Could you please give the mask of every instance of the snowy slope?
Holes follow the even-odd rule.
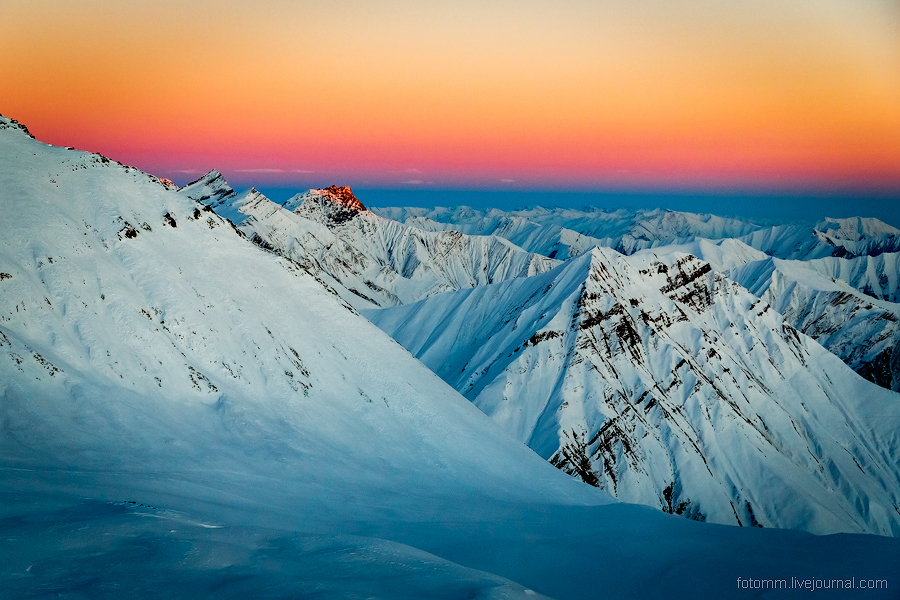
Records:
[[[0,254],[0,326],[3,355],[4,462],[24,466],[118,464],[133,469],[138,450],[142,469],[180,454],[185,469],[223,465],[250,452],[260,452],[277,464],[299,452],[331,463],[334,450],[350,439],[366,439],[365,447],[350,447],[339,460],[382,464],[402,480],[448,461],[457,464],[460,479],[501,478],[525,488],[529,479],[546,488],[546,473],[528,474],[535,464],[532,453],[505,439],[487,419],[392,341],[292,263],[258,250],[237,234],[226,220],[160,185],[155,178],[91,154],[46,146],[3,130],[3,245]],[[211,459],[207,446],[232,435],[248,443]],[[582,499],[590,497],[562,480],[550,485]],[[173,439],[157,448],[147,447],[144,438]],[[486,445],[477,452],[467,449],[481,438]],[[385,374],[404,372],[402,381]],[[272,436],[274,423],[284,435]],[[79,424],[67,432],[62,423]]]
[[[636,252],[636,256],[662,257],[668,255],[676,255],[675,261],[681,256],[689,254],[709,264],[714,271],[721,273],[727,273],[736,268],[754,262],[769,259],[768,255],[761,251],[753,248],[736,239],[728,238],[714,241],[700,238],[691,242],[680,244],[672,244]]]
[[[356,306],[390,306],[410,302],[439,293],[545,272],[558,263],[543,256],[527,252],[498,236],[468,236],[455,231],[435,232],[425,231],[380,217],[367,210],[353,195],[349,188],[331,188],[306,192],[278,205],[254,190],[242,195],[234,194],[216,171],[185,187],[181,193],[196,200],[207,203],[219,214],[231,220],[253,241],[301,264],[310,272],[350,291],[344,298]]]
[[[96,155],[45,146],[11,127],[0,130],[0,206],[4,215],[0,253],[0,469],[13,498],[50,490],[53,497],[129,500],[159,508],[172,507],[167,520],[201,506],[208,524],[250,510],[245,522],[339,531],[332,523],[345,519],[375,522],[385,514],[412,513],[422,518],[472,497],[507,499],[543,498],[566,504],[603,504],[609,500],[559,477],[529,450],[502,434],[488,419],[391,340],[293,264],[259,250],[236,233],[227,221],[167,188],[156,179]],[[487,575],[481,584],[469,582],[469,589],[504,587],[521,596],[523,588]]]
[[[900,230],[874,218],[853,217],[840,219],[826,218],[811,227],[797,224],[781,225],[763,228],[738,238],[747,244],[777,258],[785,259],[808,260],[832,256],[841,257],[855,257],[900,251]]]
[[[853,258],[829,257],[804,261],[772,258],[736,239],[726,239],[715,242],[700,239],[690,243],[641,251],[635,255],[651,254],[658,255],[685,253],[691,254],[709,263],[715,271],[725,274],[767,302],[794,327],[812,337],[865,378],[885,388],[898,391],[900,384],[900,354],[894,349],[900,347],[900,305],[877,298],[893,299],[896,295],[898,275],[897,252]]]
[[[875,298],[892,302],[900,302],[900,253],[894,252],[888,252],[872,256],[863,256],[852,258],[827,257],[803,262],[803,266],[827,277],[842,281],[867,295]]]
[[[768,303],[794,327],[812,337],[865,378],[888,389],[900,390],[900,304],[876,299],[859,291],[844,281],[830,277],[827,273],[843,274],[859,284],[868,285],[868,279],[853,276],[871,274],[871,270],[853,269],[857,266],[890,263],[895,254],[849,259],[830,258],[810,261],[792,261],[770,258],[731,269],[729,276]]]
[[[799,528],[814,532],[863,531],[892,535],[900,534],[900,471],[898,467],[900,408],[896,395],[864,381],[822,347],[789,326],[766,304],[691,255],[643,253],[629,258],[609,250],[597,249],[544,275],[439,296],[412,305],[364,313],[516,437],[562,469],[627,501],[643,503],[713,522]]]

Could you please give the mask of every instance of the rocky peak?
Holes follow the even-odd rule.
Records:
[[[212,169],[200,178],[188,184],[181,188],[180,192],[187,197],[215,208],[220,205],[225,203],[233,198],[236,194],[219,171]]]
[[[9,129],[18,130],[24,133],[33,139],[35,139],[28,129],[25,125],[20,123],[16,120],[0,115],[0,129]]]
[[[361,212],[369,212],[367,208],[356,198],[349,186],[337,186],[333,185],[322,189],[312,189],[304,194],[300,194],[286,202],[283,207],[299,215],[322,223],[329,227],[342,224],[352,219]]]
[[[316,191],[340,205],[347,208],[358,212],[363,211],[367,211],[367,209],[356,197],[349,186],[340,186],[333,185]]]
[[[189,186],[209,185],[219,181],[224,182],[224,177],[217,169],[212,169],[197,179],[184,186],[186,190]]]
[[[157,177],[157,182],[165,188],[169,190],[178,191],[179,187],[172,180],[162,177]]]

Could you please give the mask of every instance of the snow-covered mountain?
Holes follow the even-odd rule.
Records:
[[[808,260],[826,257],[855,257],[876,255],[887,252],[897,252],[900,248],[900,230],[874,218],[851,217],[853,218],[827,218],[811,226],[792,224],[762,228],[738,238],[747,244],[777,258],[785,259]]]
[[[181,194],[209,205],[219,214],[229,219],[253,241],[299,263],[310,272],[349,292],[341,295],[356,307],[389,306],[410,302],[439,293],[545,272],[559,263],[544,256],[525,251],[501,237],[465,235],[456,231],[425,231],[378,216],[367,210],[347,187],[333,187],[299,194],[282,205],[276,204],[255,190],[242,194],[234,193],[218,172],[213,171],[181,190]]]
[[[216,214],[174,190],[171,184],[98,155],[43,145],[13,121],[0,117],[0,494],[0,587],[3,597],[178,598],[542,598],[689,598],[733,595],[736,578],[762,576],[789,580],[799,574],[900,579],[898,539],[858,535],[817,538],[800,532],[719,527],[671,517],[645,507],[612,503],[608,496],[561,473],[500,431],[490,420],[296,264],[253,245]],[[808,589],[786,590],[783,597],[807,597]],[[763,590],[739,588],[743,597],[762,597]],[[866,597],[888,598],[892,590],[877,590]]]
[[[0,134],[0,421],[0,528],[20,526],[19,516],[49,510],[52,523],[61,507],[90,522],[113,514],[109,542],[128,545],[130,505],[167,525],[153,529],[153,539],[164,539],[170,528],[186,529],[196,544],[199,526],[263,526],[277,530],[336,533],[361,531],[354,523],[459,513],[453,509],[474,498],[600,506],[610,501],[557,474],[527,448],[500,432],[490,420],[375,327],[294,264],[258,249],[209,209],[173,191],[155,178],[100,156],[40,144],[5,119]],[[0,555],[3,594],[27,595],[58,575],[40,552],[30,557],[36,573],[10,571],[31,547],[6,544]],[[501,578],[443,562],[448,580],[464,575],[458,594],[505,593],[523,597],[525,589]],[[399,546],[363,544],[384,568],[393,561],[431,562],[427,554]],[[67,539],[49,534],[57,543],[41,546],[55,560],[65,560]],[[142,557],[111,553],[106,558],[140,573]],[[79,561],[109,549],[92,547],[88,536]],[[177,567],[180,540],[166,542]],[[214,563],[228,566],[227,551],[211,554]],[[359,547],[362,541],[341,539],[336,548]],[[61,584],[77,588],[85,573],[70,573],[76,580]]]
[[[467,207],[425,209],[412,207],[391,207],[381,208],[375,207],[371,209],[377,214],[427,231],[442,231],[455,230],[471,235],[494,235],[504,238],[525,249],[552,258],[564,260],[578,255],[597,245],[603,245],[603,240],[591,237],[554,223],[542,224],[515,213],[508,213],[495,209],[480,211]]]
[[[167,189],[155,178],[92,154],[51,147],[2,130],[3,245],[0,251],[0,341],[2,345],[3,459],[6,466],[101,466],[147,471],[172,461],[187,471],[231,469],[254,453],[272,463],[264,472],[282,473],[286,460],[303,456],[328,466],[336,460],[384,466],[383,473],[404,479],[453,462],[462,479],[505,478],[501,470],[524,468],[515,486],[527,487],[532,453],[505,439],[484,416],[346,304],[341,302],[294,264],[255,248],[214,212]],[[335,449],[351,439],[364,441],[335,457]],[[490,461],[470,453],[480,436],[487,445],[480,450]],[[586,499],[583,492],[558,480],[554,485]],[[236,442],[212,456],[208,450],[228,440]],[[546,487],[546,473],[537,473],[536,485]],[[297,483],[305,475],[299,471],[289,479]],[[402,381],[389,373],[404,373]]]
[[[736,239],[728,238],[713,241],[699,238],[691,242],[680,244],[673,244],[640,251],[634,254],[641,256],[660,257],[671,254],[676,256],[675,260],[684,255],[689,254],[709,264],[713,270],[726,275],[733,269],[757,261],[767,260],[769,256],[763,252],[751,247]]]
[[[844,282],[867,295],[875,298],[892,302],[900,302],[900,253],[894,252],[888,252],[870,256],[863,256],[852,258],[829,257],[805,261],[801,263],[803,267],[821,274],[826,277]]]
[[[900,535],[900,471],[896,458],[900,449],[900,402],[895,394],[866,382],[818,344],[788,325],[771,307],[693,256],[669,252],[626,257],[609,249],[596,249],[546,274],[434,297],[412,305],[363,312],[507,430],[558,467],[629,502],[642,503],[720,523],[799,528],[818,533],[858,531]]]
[[[691,254],[709,263],[714,270],[726,275],[769,303],[794,327],[812,337],[865,378],[883,387],[897,391],[900,383],[900,356],[894,350],[900,343],[900,305],[890,301],[878,300],[879,296],[893,298],[897,287],[897,253],[890,253],[849,259],[833,257],[804,261],[775,259],[735,239],[726,239],[715,242],[701,239],[687,244],[666,246],[637,253],[658,255],[685,253]]]
[[[480,211],[468,207],[436,208],[432,209],[390,207],[372,209],[380,215],[430,230],[456,230],[479,235],[499,235],[530,251],[562,259],[576,256],[596,245],[609,247],[625,254],[672,244],[685,244],[701,239],[713,240],[736,238],[750,246],[777,258],[806,260],[826,257],[857,257],[900,251],[900,230],[874,218],[827,218],[815,224],[788,223],[771,225],[760,221],[658,209],[651,210],[555,209],[533,208],[507,212],[494,209]]]
[[[433,209],[388,207],[372,209],[380,215],[425,229],[436,230],[452,229],[476,235],[497,235],[506,238],[527,250],[555,258],[566,259],[579,255],[598,245],[613,248],[627,255],[642,249],[675,243],[691,242],[697,238],[716,239],[744,235],[761,227],[752,221],[666,210],[593,209],[533,208],[507,212],[495,209],[480,211],[468,207],[438,208]]]
[[[733,268],[728,275],[780,312],[793,327],[812,337],[865,378],[888,389],[900,392],[900,304],[874,298],[859,291],[844,281],[830,277],[824,273],[842,274],[867,288],[872,282],[862,275],[871,275],[872,271],[852,268],[867,264],[884,264],[883,255],[849,260],[832,258],[809,261],[792,261],[770,258]],[[887,263],[891,262],[895,254],[889,254]]]

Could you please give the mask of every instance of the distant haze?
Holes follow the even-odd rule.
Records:
[[[359,199],[368,206],[469,206],[480,209],[491,208],[510,210],[532,206],[578,208],[589,206],[604,208],[664,209],[778,221],[783,220],[813,222],[826,217],[847,217],[851,216],[874,217],[896,227],[900,227],[900,196],[844,195],[753,194],[749,193],[716,194],[712,193],[676,193],[661,191],[553,191],[417,190],[401,189],[397,190],[353,188]],[[300,190],[295,188],[261,187],[261,191],[274,201],[285,201]]]
[[[900,7],[895,0],[748,0],[744,2],[575,0],[563,3],[540,0],[455,1],[413,0],[260,1],[162,0],[152,3],[104,0],[6,0],[0,22],[0,113],[25,122],[41,140],[100,152],[153,173],[184,182],[215,166],[237,185],[300,186],[315,179],[373,188],[619,190],[697,190],[728,195],[733,190],[845,196],[896,194],[900,186]]]

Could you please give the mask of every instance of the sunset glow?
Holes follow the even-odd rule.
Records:
[[[614,2],[419,2],[409,1],[217,3],[203,1],[139,3],[88,0],[80,3],[13,0],[0,23],[0,113],[23,121],[42,140],[100,152],[181,183],[214,166],[235,182],[349,184],[545,188],[655,187],[900,190],[900,7],[890,0],[754,1],[741,4],[642,0],[622,6]]]

